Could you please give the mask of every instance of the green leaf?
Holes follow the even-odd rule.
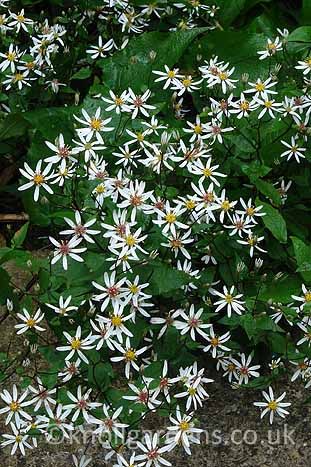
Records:
[[[286,224],[284,219],[278,210],[274,208],[269,204],[263,202],[257,199],[256,202],[257,205],[263,205],[263,212],[267,213],[262,218],[263,222],[277,240],[282,243],[286,243],[287,239],[287,231]]]
[[[208,38],[204,38],[200,43],[201,47],[201,52],[205,60],[215,55],[215,50],[217,50],[217,54],[223,61],[229,61],[231,65],[237,68],[232,78],[240,77],[242,73],[247,73],[250,79],[264,78],[268,72],[269,68],[268,61],[259,61],[256,51],[264,49],[267,40],[264,34],[251,33],[246,31],[229,31],[213,31],[209,33]]]
[[[21,247],[26,237],[28,230],[29,226],[29,222],[27,222],[16,232],[15,232],[14,236],[11,242],[11,247],[13,248],[17,248]]]
[[[239,18],[244,14],[245,14],[251,9],[255,6],[260,3],[268,3],[273,0],[229,0],[231,1],[225,0],[218,0],[216,5],[220,8],[219,21],[222,26],[228,26],[232,24],[235,20]]]
[[[297,291],[301,286],[301,282],[295,274],[290,276],[286,276],[276,280],[272,277],[268,277],[266,283],[264,283],[260,291],[258,298],[262,301],[266,301],[271,300],[274,302],[288,303],[292,301],[291,295],[297,293]]]
[[[229,0],[218,0],[217,5],[220,9],[221,12],[220,17],[220,22],[223,26],[227,26],[231,24],[241,13],[247,3],[247,0],[230,0],[230,2],[227,1]]]
[[[298,52],[305,49],[310,47],[311,45],[311,26],[303,26],[294,30],[288,37],[288,42],[289,50],[292,52]]]
[[[96,387],[101,389],[102,392],[105,388],[109,387],[110,381],[113,375],[113,372],[112,367],[110,363],[106,363],[100,362],[93,365],[89,365],[88,368],[88,381]]]
[[[3,122],[0,129],[0,140],[3,140],[14,137],[21,136],[25,133],[29,126],[27,122],[21,114],[12,113],[7,116]]]
[[[271,168],[261,164],[260,162],[256,160],[257,161],[253,161],[249,164],[242,164],[241,166],[242,172],[246,174],[254,184],[255,179],[256,181],[259,177],[263,177],[266,175],[272,170]]]
[[[142,86],[155,87],[157,83],[154,84],[155,75],[152,74],[152,69],[161,70],[165,64],[172,68],[176,64],[186,49],[195,38],[200,34],[208,30],[206,28],[195,28],[185,31],[179,31],[171,33],[154,31],[150,32],[146,32],[137,37],[133,38],[125,49],[118,52],[111,57],[100,60],[96,63],[103,69],[103,81],[108,89],[116,89],[123,90],[130,86],[137,92],[142,90]],[[154,59],[150,57],[151,52],[156,54]]]
[[[270,183],[266,181],[259,179],[257,179],[254,183],[259,191],[265,195],[266,197],[270,199],[278,206],[281,204],[281,198],[279,193],[275,187]]]
[[[155,262],[152,266],[152,275],[150,279],[150,284],[151,292],[156,295],[160,295],[166,293],[171,292],[175,290],[179,290],[181,286],[188,284],[190,279],[187,274],[172,267],[164,263]]]
[[[306,245],[303,241],[296,237],[290,237],[293,243],[295,256],[297,262],[298,268],[297,270],[301,273],[301,275],[306,282],[311,282],[311,273],[310,269],[311,265],[311,245]]]
[[[83,80],[88,78],[92,75],[92,71],[91,68],[85,67],[83,68],[82,68],[74,74],[71,78],[71,80],[75,80],[73,79],[79,80]]]
[[[65,138],[73,137],[73,114],[79,110],[75,107],[50,107],[48,108],[43,108],[23,113],[24,118],[37,130],[41,133],[43,137],[51,141],[55,140],[59,133],[63,133]]]

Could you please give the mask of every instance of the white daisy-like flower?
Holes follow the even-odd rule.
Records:
[[[6,440],[1,442],[1,446],[4,447],[11,445],[13,445],[11,451],[11,455],[13,456],[19,448],[20,453],[25,457],[25,447],[31,449],[32,447],[27,440],[28,440],[29,436],[22,431],[20,423],[17,423],[15,426],[12,422],[10,425],[13,434],[9,434],[5,433],[1,436]]]
[[[5,421],[6,425],[14,418],[15,424],[19,425],[22,419],[32,420],[32,417],[23,409],[26,407],[33,404],[33,400],[25,400],[29,393],[27,389],[19,396],[16,385],[14,383],[12,390],[12,396],[7,389],[3,389],[3,391],[0,395],[1,398],[6,405],[0,409],[0,414],[8,413]]]
[[[131,108],[128,104],[128,99],[129,95],[127,90],[123,91],[120,95],[116,95],[112,90],[109,91],[110,97],[110,99],[103,97],[101,99],[110,105],[105,109],[107,112],[114,111],[119,115],[122,112],[131,112]]]
[[[215,314],[224,308],[226,308],[227,313],[228,317],[231,317],[232,311],[240,315],[246,310],[243,305],[245,302],[239,299],[244,295],[240,294],[235,294],[235,287],[236,286],[232,285],[229,291],[226,286],[223,286],[223,292],[220,292],[212,288],[209,289],[209,292],[213,295],[220,297],[220,299],[213,304],[218,306],[215,311]]]
[[[122,347],[119,343],[115,342],[115,348],[123,355],[119,356],[112,357],[109,359],[113,362],[118,362],[125,361],[125,375],[127,379],[130,379],[130,371],[132,367],[137,371],[139,371],[139,367],[136,362],[138,356],[145,352],[148,348],[145,346],[138,350],[132,347],[129,337],[126,338],[125,346]]]
[[[283,418],[290,413],[284,408],[290,407],[291,403],[282,402],[286,395],[286,392],[283,392],[281,396],[277,398],[275,398],[273,390],[271,385],[268,390],[269,392],[262,391],[262,395],[266,401],[264,402],[254,402],[253,404],[257,407],[263,409],[261,413],[261,419],[269,412],[269,419],[271,425],[273,423],[274,415],[278,415]]]
[[[17,63],[19,59],[21,54],[17,46],[16,48],[13,43],[11,43],[7,52],[5,53],[0,52],[0,57],[4,58],[6,60],[3,60],[0,64],[0,71],[3,72],[9,67],[10,67],[12,73],[14,73],[16,69],[16,63]]]
[[[42,172],[41,168],[42,164],[42,160],[39,160],[34,171],[31,169],[27,162],[24,163],[24,169],[19,169],[22,175],[30,181],[23,185],[18,187],[18,190],[21,191],[26,190],[30,188],[35,187],[34,194],[34,201],[38,201],[39,197],[40,189],[41,187],[45,189],[49,194],[53,194],[53,191],[48,184],[48,180],[55,176],[51,174],[48,175],[51,169],[52,164],[48,164]]]
[[[259,372],[257,371],[260,367],[260,365],[252,365],[251,367],[252,355],[250,355],[246,358],[245,354],[243,352],[241,355],[240,353],[241,362],[236,359],[232,357],[230,361],[235,365],[235,371],[237,372],[238,376],[238,383],[239,385],[244,384],[248,384],[249,380],[251,377],[255,377],[255,378],[260,376]]]
[[[296,69],[301,70],[303,71],[303,75],[308,75],[311,71],[311,58],[310,56],[308,57],[302,61],[298,61],[298,65],[295,66]]]
[[[113,39],[109,39],[106,43],[103,43],[103,39],[101,35],[98,38],[98,45],[90,46],[90,48],[86,50],[86,53],[90,54],[91,58],[94,60],[100,57],[102,58],[106,56],[107,53],[115,47],[115,44]]]
[[[12,19],[12,20],[8,25],[9,27],[13,27],[16,31],[18,34],[21,28],[27,33],[29,32],[28,30],[28,26],[30,26],[33,24],[33,20],[29,19],[24,16],[24,9],[23,9],[18,13],[16,14],[12,12],[10,12],[10,19]]]
[[[69,311],[74,311],[79,310],[77,306],[70,305],[71,299],[72,301],[72,297],[71,295],[66,298],[65,300],[63,296],[59,296],[59,302],[58,306],[53,305],[48,303],[45,303],[45,305],[52,309],[55,313],[59,314],[62,316],[68,316]]]
[[[112,127],[108,127],[105,125],[109,124],[112,119],[111,117],[104,119],[101,118],[101,109],[102,108],[98,107],[94,115],[90,116],[85,109],[81,110],[84,120],[74,114],[74,117],[78,122],[83,124],[84,126],[83,128],[79,128],[76,130],[80,135],[84,136],[87,142],[91,140],[93,136],[98,137],[99,132],[109,132],[115,129]]]
[[[147,102],[151,95],[151,91],[147,89],[142,95],[135,94],[133,90],[130,87],[128,90],[128,105],[132,113],[132,119],[135,119],[137,117],[139,113],[142,113],[145,117],[149,117],[149,113],[148,111],[156,108],[155,106],[148,104],[147,103]]]
[[[210,327],[209,332],[209,334],[206,339],[208,341],[208,345],[203,348],[203,352],[211,351],[213,359],[214,358],[216,358],[219,351],[219,350],[226,351],[230,351],[230,349],[223,344],[231,338],[230,330],[221,336],[215,334],[213,327]]]
[[[56,347],[56,350],[60,351],[69,352],[65,359],[65,360],[69,360],[77,353],[80,358],[86,363],[88,363],[88,359],[83,352],[90,349],[94,348],[92,334],[91,332],[86,338],[81,338],[82,331],[79,325],[74,336],[71,336],[68,332],[64,331],[63,333],[68,342],[69,345]]]
[[[40,308],[38,309],[34,315],[30,315],[26,308],[23,308],[23,314],[21,313],[17,313],[17,317],[23,322],[20,324],[15,325],[15,328],[18,329],[17,334],[21,334],[31,329],[34,329],[41,332],[46,330],[37,324],[39,323],[43,320],[45,315],[41,312]]]
[[[212,327],[212,325],[204,322],[201,316],[204,310],[201,308],[196,311],[193,303],[190,307],[188,314],[183,310],[179,310],[180,312],[178,317],[183,319],[183,321],[176,320],[173,325],[180,331],[181,335],[183,335],[189,332],[192,340],[196,341],[196,332],[204,338],[207,339],[208,336],[204,330]]]
[[[174,236],[176,236],[176,228],[183,229],[188,229],[189,227],[188,225],[178,220],[179,216],[180,216],[187,210],[181,206],[171,207],[169,201],[167,201],[164,206],[164,210],[158,210],[158,214],[161,219],[153,220],[153,223],[160,226],[164,235],[168,234],[169,232]]]
[[[291,142],[290,144],[282,140],[281,141],[282,144],[288,148],[288,149],[281,154],[280,157],[287,157],[287,160],[290,160],[293,156],[297,162],[300,163],[300,159],[304,159],[306,155],[302,154],[306,151],[306,148],[299,147],[296,140],[295,136],[291,136]]]
[[[204,431],[200,429],[195,427],[192,419],[194,414],[183,415],[177,406],[175,419],[171,414],[169,418],[172,425],[167,427],[167,432],[166,443],[170,451],[174,449],[177,446],[181,445],[188,455],[191,455],[190,443],[200,444],[199,435]]]
[[[273,41],[269,38],[268,37],[265,49],[266,50],[258,51],[257,54],[260,55],[259,60],[261,60],[272,57],[273,56],[278,52],[282,50],[283,50],[283,46],[282,42],[279,37],[276,37]]]
[[[96,223],[96,219],[92,219],[83,224],[82,220],[81,215],[79,211],[75,211],[75,223],[70,219],[66,217],[64,219],[71,228],[60,232],[60,235],[73,235],[73,238],[82,238],[86,241],[90,243],[95,243],[91,236],[99,234],[101,232],[98,230],[94,230],[89,228],[95,223]]]
[[[55,154],[44,159],[44,161],[48,163],[55,164],[60,163],[60,170],[65,170],[68,161],[72,162],[76,160],[72,156],[72,152],[69,146],[65,145],[63,134],[60,134],[56,139],[54,144],[46,140],[45,143]]]
[[[68,258],[71,258],[76,261],[81,262],[85,261],[79,255],[79,253],[83,253],[88,249],[84,247],[82,248],[76,248],[82,241],[82,237],[74,237],[68,241],[64,241],[62,240],[59,242],[55,239],[53,237],[49,237],[50,241],[57,248],[53,253],[53,257],[50,264],[55,264],[58,260],[62,259],[62,265],[65,271],[68,269]]]
[[[100,133],[96,133],[96,139],[92,141],[88,139],[79,132],[77,134],[80,140],[81,141],[72,140],[75,145],[72,149],[72,154],[78,154],[84,152],[84,157],[86,163],[91,159],[94,159],[96,156],[98,151],[103,151],[106,147]]]
[[[136,446],[144,453],[138,455],[137,458],[138,462],[140,460],[144,462],[145,467],[154,467],[171,466],[172,464],[163,457],[163,453],[167,452],[170,448],[166,445],[160,447],[160,443],[159,434],[155,433],[151,437],[147,432],[144,437],[144,444],[138,441]]]
[[[155,82],[160,82],[165,81],[163,88],[163,89],[167,89],[171,84],[176,84],[177,79],[182,77],[181,73],[180,75],[179,73],[179,69],[177,68],[170,69],[167,65],[164,65],[165,71],[166,72],[153,70],[152,73],[153,73],[159,76],[159,77],[155,79]]]
[[[72,422],[76,421],[80,414],[82,414],[85,421],[88,423],[90,422],[90,418],[89,411],[93,409],[101,406],[102,404],[98,402],[90,402],[89,400],[92,389],[88,389],[86,393],[82,395],[82,388],[80,384],[77,389],[77,396],[73,395],[70,391],[67,391],[67,395],[73,403],[65,405],[63,409],[71,411],[69,412],[71,413],[73,409],[74,411],[72,418]]]

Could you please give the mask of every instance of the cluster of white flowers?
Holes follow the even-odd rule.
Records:
[[[252,311],[253,303],[248,302],[238,284],[213,282],[204,285],[204,295],[197,296],[198,282],[209,264],[215,266],[222,255],[217,249],[210,230],[235,242],[235,247],[244,254],[255,274],[263,265],[263,217],[268,215],[253,195],[232,200],[225,186],[229,176],[214,155],[218,145],[225,145],[228,138],[236,133],[240,121],[254,114],[259,119],[282,119],[293,129],[290,141],[280,140],[280,157],[302,162],[309,134],[306,130],[311,112],[311,96],[306,93],[298,98],[286,96],[278,101],[278,81],[271,75],[244,82],[243,92],[234,93],[242,82],[231,65],[214,56],[199,67],[200,77],[185,75],[177,68],[153,69],[154,81],[171,95],[172,109],[176,118],[183,120],[188,110],[183,99],[198,91],[217,90],[218,99],[206,98],[207,113],[187,120],[179,133],[160,120],[153,91],[145,88],[141,94],[132,89],[111,90],[105,95],[97,95],[98,107],[95,112],[83,107],[80,115],[75,115],[75,136],[68,142],[61,133],[53,141],[46,141],[47,153],[32,169],[26,161],[20,172],[28,180],[18,190],[34,189],[34,201],[38,201],[41,188],[53,197],[53,192],[64,193],[71,190],[71,180],[88,186],[88,197],[80,207],[75,202],[71,218],[64,217],[64,227],[57,238],[49,237],[54,249],[50,264],[60,263],[65,271],[72,266],[72,261],[83,262],[88,249],[98,247],[107,266],[101,282],[93,281],[88,299],[92,313],[83,327],[74,317],[85,301],[71,305],[72,297],[60,295],[58,303],[43,303],[60,318],[70,316],[74,329],[63,332],[64,338],[55,349],[64,355],[64,367],[57,373],[61,385],[83,376],[82,367],[90,363],[89,352],[105,348],[114,367],[123,369],[128,390],[122,398],[131,402],[130,408],[123,408],[121,399],[116,407],[100,402],[85,381],[74,392],[66,391],[71,403],[60,405],[54,398],[57,389],[47,389],[38,377],[37,384],[20,394],[14,385],[12,395],[5,389],[0,395],[5,405],[0,411],[7,414],[6,423],[12,428],[2,445],[12,444],[12,453],[35,447],[35,439],[28,433],[32,428],[49,437],[49,426],[54,422],[66,438],[78,423],[95,423],[97,435],[113,432],[125,445],[127,424],[122,422],[122,415],[127,409],[131,414],[136,403],[142,405],[141,418],[174,401],[169,424],[161,435],[147,436],[127,458],[108,445],[107,460],[115,456],[116,467],[133,465],[146,466],[171,465],[165,454],[180,445],[191,454],[190,444],[199,442],[200,429],[195,426],[194,413],[209,396],[204,386],[211,381],[196,362],[172,374],[169,362],[163,361],[157,378],[145,377],[145,371],[159,359],[152,345],[174,331],[176,347],[195,344],[215,361],[217,367],[235,388],[259,377],[261,365],[252,363],[255,356],[235,351],[230,330],[223,334],[213,317],[221,315],[228,321]],[[14,75],[8,76],[7,87],[17,82],[19,87],[42,74],[45,69],[53,70],[50,57],[57,49],[66,31],[61,26],[44,23],[30,51],[33,58],[31,62],[22,60],[23,54],[12,43],[0,65],[1,72],[9,68]],[[170,268],[189,279],[182,289],[185,298],[175,308],[164,311],[150,293],[150,281],[142,281],[134,268],[151,264],[160,254],[169,259]],[[160,6],[143,5],[137,14],[127,1],[107,1],[111,9],[124,12],[117,17],[123,31],[139,33],[145,28],[151,15],[159,16]],[[303,284],[301,296],[292,296],[298,305],[288,304],[296,310],[298,328],[304,333],[296,345],[311,344],[311,322],[306,310],[311,302],[311,291]],[[26,309],[16,315],[21,322],[16,325],[17,333],[45,332],[46,315],[38,308],[33,315]],[[271,424],[275,414],[285,417],[289,403],[282,402],[285,393],[276,399],[271,386],[263,395],[266,402],[255,402],[264,415],[269,412]],[[196,17],[205,10],[212,18],[217,8],[206,6],[197,1],[189,1],[189,8],[177,3],[174,8],[190,12],[186,23],[195,24]],[[10,12],[2,27],[30,33],[34,23],[24,18],[23,11],[16,15]],[[106,41],[100,36],[97,45],[86,50],[92,59],[102,58],[117,47],[112,39]],[[295,368],[292,380],[300,378],[311,387],[311,361],[306,358],[302,361],[292,361]],[[282,49],[282,41],[278,36],[274,41],[268,40],[265,51],[258,51],[260,60],[267,59]],[[164,180],[171,176],[184,185],[183,196],[169,195]],[[276,183],[283,205],[292,182],[280,179]],[[135,336],[134,329],[139,318],[144,321],[149,332],[141,336]],[[305,77],[311,70],[309,57],[295,66]],[[271,304],[271,319],[278,323],[285,313]],[[200,250],[200,231],[210,240]],[[75,465],[88,465],[89,460],[83,456],[80,462],[74,457]],[[117,116],[125,125],[112,126]],[[271,371],[280,365],[271,361]],[[113,133],[115,145],[110,144]]]
[[[53,57],[59,52],[60,47],[65,48],[64,37],[66,33],[66,29],[61,24],[57,24],[50,25],[47,19],[42,23],[35,22],[31,19],[26,17],[23,9],[16,13],[9,11],[0,15],[1,33],[10,37],[11,41],[7,49],[0,52],[1,61],[0,64],[0,71],[4,76],[1,81],[5,86],[6,90],[17,87],[19,91],[25,86],[30,87],[32,82],[36,81],[43,77],[43,82],[53,90],[53,92],[58,92],[59,86],[65,86],[57,80],[52,62]],[[21,45],[14,45],[19,42],[15,40],[15,36],[21,34],[29,37],[29,41],[22,40]],[[1,7],[9,7],[2,3]]]

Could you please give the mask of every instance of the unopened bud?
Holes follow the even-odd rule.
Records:
[[[75,95],[74,102],[77,107],[79,104],[80,97],[80,93],[76,92]]]
[[[149,56],[152,62],[153,61],[154,61],[157,55],[157,52],[153,50],[151,50],[149,54]]]
[[[40,200],[40,204],[45,205],[49,204],[49,201],[47,197],[43,196],[42,197]]]
[[[246,84],[249,80],[249,74],[247,73],[243,73],[241,77],[241,79],[242,83]]]

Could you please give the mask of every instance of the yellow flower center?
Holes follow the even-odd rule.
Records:
[[[257,238],[255,237],[249,237],[247,240],[247,241],[250,246],[252,246],[256,245],[257,241]]]
[[[191,86],[192,80],[189,78],[187,78],[183,80],[182,83],[186,88]]]
[[[214,347],[218,346],[219,342],[219,339],[217,337],[213,337],[210,341],[211,345]]]
[[[266,108],[271,108],[273,103],[271,102],[273,101],[265,101],[264,104]]]
[[[225,297],[225,301],[229,304],[232,303],[233,299],[233,296],[231,294],[227,294]]]
[[[176,220],[176,215],[172,213],[170,213],[165,216],[165,220],[170,224],[174,223]]]
[[[173,70],[169,70],[167,74],[168,78],[170,78],[171,79],[175,77],[175,72]]]
[[[115,104],[118,106],[122,106],[120,105],[124,104],[124,102],[122,98],[118,97],[115,98]]]
[[[221,206],[222,210],[226,211],[230,210],[231,206],[230,207],[230,202],[227,200],[226,200],[222,202]]]
[[[265,85],[262,83],[257,83],[255,87],[255,89],[259,92],[261,92],[265,90]]]
[[[119,316],[114,316],[111,318],[111,322],[113,326],[117,327],[121,326],[122,322],[122,318]]]
[[[140,142],[144,141],[144,135],[140,132],[138,133],[137,134],[137,140]]]
[[[31,319],[28,319],[26,323],[29,328],[33,328],[35,326],[36,322],[33,318],[29,318]]]
[[[16,73],[14,76],[14,80],[15,82],[23,80],[24,77],[23,74],[19,73]]]
[[[126,236],[125,240],[127,245],[130,246],[134,246],[136,244],[136,240],[134,236],[130,235]]]
[[[228,77],[228,73],[224,72],[220,72],[218,75],[218,77],[221,79],[219,80],[225,81]]]
[[[101,128],[102,124],[102,120],[100,119],[92,118],[90,124],[91,128],[97,131],[99,131]]]
[[[81,346],[81,342],[78,338],[74,338],[71,342],[71,348],[75,350],[79,349]]]
[[[195,395],[197,391],[196,388],[190,388],[189,387],[188,392],[190,396],[194,396]]]
[[[35,174],[33,178],[34,183],[37,185],[39,185],[43,183],[44,182],[44,178],[42,174]]]
[[[204,168],[203,171],[202,170],[204,176],[206,177],[210,177],[212,174],[212,170],[209,168]]]
[[[9,404],[11,405],[9,406],[11,411],[14,412],[18,412],[20,408],[20,406],[18,402],[17,401],[13,401]]]
[[[181,431],[187,431],[190,427],[190,426],[189,422],[185,421],[182,421],[179,425]]]
[[[273,400],[269,402],[268,405],[269,409],[273,411],[277,409],[278,405],[276,401],[274,400]]]
[[[267,46],[268,50],[273,51],[277,50],[276,49],[276,47],[275,43],[271,43],[267,44]]]
[[[96,192],[99,194],[101,194],[105,192],[106,190],[105,186],[102,184],[98,185],[96,188]]]
[[[16,57],[16,53],[14,52],[10,52],[6,54],[7,60],[12,62],[14,61]]]
[[[239,107],[240,105],[240,109],[243,110],[249,110],[249,102],[247,101],[241,101]]]
[[[125,356],[126,361],[132,361],[136,360],[136,354],[134,350],[132,349],[130,349],[126,351]]]
[[[132,283],[129,287],[130,292],[133,294],[137,294],[139,291],[139,287],[137,285],[133,284]]]
[[[185,203],[186,208],[190,210],[194,209],[196,205],[195,201],[191,200],[187,200]]]
[[[17,17],[17,21],[21,22],[21,23],[25,21],[25,17],[22,15],[18,15]]]
[[[202,126],[200,125],[195,125],[194,128],[194,132],[197,134],[201,134],[202,132]]]
[[[246,210],[246,214],[249,216],[253,216],[255,212],[255,209],[252,207],[248,207]]]
[[[18,444],[19,443],[22,441],[22,436],[21,435],[17,435],[15,438],[15,440]]]
[[[311,291],[307,291],[304,297],[306,302],[311,302]]]
[[[311,68],[311,57],[309,57],[309,58],[305,60],[306,64]]]

